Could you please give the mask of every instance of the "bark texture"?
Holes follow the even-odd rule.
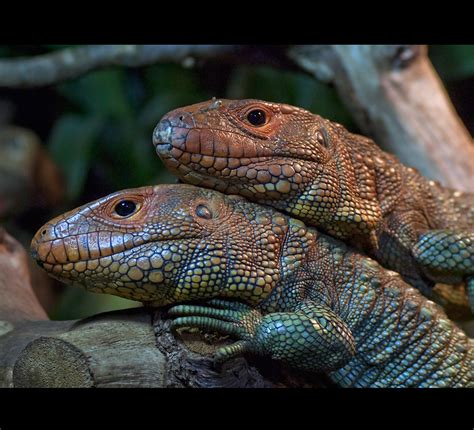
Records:
[[[297,46],[290,48],[289,55],[302,68],[318,79],[334,84],[342,100],[364,133],[372,137],[384,150],[396,154],[404,164],[416,168],[424,175],[440,182],[447,186],[470,192],[474,192],[474,147],[471,136],[458,116],[444,88],[427,55],[427,46],[379,45],[328,45],[324,46]]]

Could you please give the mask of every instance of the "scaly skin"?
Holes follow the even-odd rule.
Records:
[[[220,350],[216,357],[222,360],[243,353],[259,354],[280,360],[296,368],[314,372],[326,372],[333,381],[343,387],[473,387],[473,342],[447,318],[443,310],[407,284],[397,275],[342,243],[268,207],[249,202],[238,196],[227,196],[215,191],[181,184],[146,187],[118,192],[55,218],[40,229],[32,241],[32,254],[43,268],[60,280],[85,286],[89,291],[112,294],[158,306],[187,302],[173,307],[169,311],[175,318],[173,328],[188,326],[220,331],[238,338],[235,343]],[[129,208],[125,214],[120,209],[124,204]]]
[[[448,189],[423,177],[414,169],[402,165],[395,156],[385,153],[371,139],[350,133],[342,126],[297,107],[255,100],[212,100],[172,111],[161,119],[154,132],[154,142],[158,154],[168,168],[185,182],[210,188],[229,194],[239,194],[253,201],[269,205],[362,249],[386,267],[399,273],[410,283],[433,299],[432,288],[435,282],[458,284],[474,275],[474,195]],[[264,111],[264,122],[256,125],[250,123],[249,112]],[[468,300],[464,293],[462,306],[468,311]],[[459,294],[455,290],[451,297],[454,305]],[[468,283],[473,295],[474,282]]]

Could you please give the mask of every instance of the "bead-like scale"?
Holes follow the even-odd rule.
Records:
[[[462,251],[451,242],[454,237],[461,243],[474,235],[474,195],[451,190],[425,178],[413,169],[402,165],[397,158],[384,152],[371,139],[350,133],[342,126],[297,107],[251,99],[247,100],[214,100],[176,109],[163,117],[154,131],[154,142],[158,154],[166,166],[184,182],[214,189],[227,194],[239,194],[253,201],[274,207],[362,250],[388,268],[401,274],[403,278],[428,296],[463,316],[470,315],[466,293],[459,294],[463,281],[474,283],[474,252],[472,246]],[[436,281],[453,285],[451,295],[441,296],[432,287]],[[417,252],[423,247],[423,256]]]
[[[237,342],[220,350],[216,358],[223,359],[247,352],[271,357],[303,370],[326,373],[339,386],[350,387],[473,387],[474,344],[446,315],[439,306],[428,300],[394,273],[336,239],[327,236],[271,208],[249,202],[242,198],[188,185],[181,184],[146,187],[118,192],[55,218],[40,229],[32,241],[32,254],[43,268],[60,280],[85,286],[90,291],[112,294],[158,306],[179,304],[168,311],[176,317],[172,327],[190,326],[219,331],[235,337]],[[133,201],[135,212],[124,211],[122,201]]]

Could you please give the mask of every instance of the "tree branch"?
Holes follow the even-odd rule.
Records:
[[[334,84],[342,100],[364,133],[374,138],[384,149],[397,155],[404,164],[417,168],[424,175],[440,181],[445,185],[470,192],[474,191],[474,147],[471,136],[458,116],[439,78],[428,59],[426,46],[378,45],[316,45],[312,46],[296,46],[289,49],[289,56],[302,68],[318,79]]]
[[[0,87],[31,87],[47,85],[78,77],[90,71],[109,66],[118,65],[132,67],[147,65],[159,62],[180,62],[186,65],[188,61],[192,65],[194,58],[202,59],[219,57],[224,55],[237,53],[238,47],[231,45],[96,45],[62,49],[58,51],[30,58],[4,59],[0,60]]]

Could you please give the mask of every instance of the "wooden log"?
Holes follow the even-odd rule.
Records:
[[[266,387],[310,387],[325,386],[319,376],[294,372],[269,360],[236,358],[220,365],[215,363],[211,356],[218,346],[230,341],[195,331],[183,331],[176,336],[169,332],[170,320],[162,317],[162,312],[143,308],[133,309],[100,314],[80,321],[52,321],[20,324],[15,330],[0,338],[0,387],[74,387],[79,388],[102,387],[196,387],[204,388],[227,387],[253,388]]]
[[[38,321],[18,321],[14,323],[7,322],[3,320],[0,325],[8,325],[8,330],[4,330],[0,335],[0,388],[11,388],[15,386],[13,379],[13,371],[19,357],[25,348],[31,343],[43,336],[51,336],[66,330],[72,325],[72,321],[50,321],[46,320]],[[47,360],[43,357],[38,360],[37,367],[47,366]]]
[[[0,227],[0,321],[4,321],[3,334],[7,331],[6,326],[19,321],[48,320],[46,313],[38,301],[32,289],[28,264],[28,257],[22,245]],[[0,335],[2,334],[2,330],[0,326]]]
[[[164,356],[155,345],[150,313],[130,310],[116,313],[102,314],[82,320],[70,322],[63,330],[46,336],[40,336],[28,343],[19,355],[14,365],[12,375],[12,384],[16,387],[77,387],[81,388],[96,387],[163,387]]]

